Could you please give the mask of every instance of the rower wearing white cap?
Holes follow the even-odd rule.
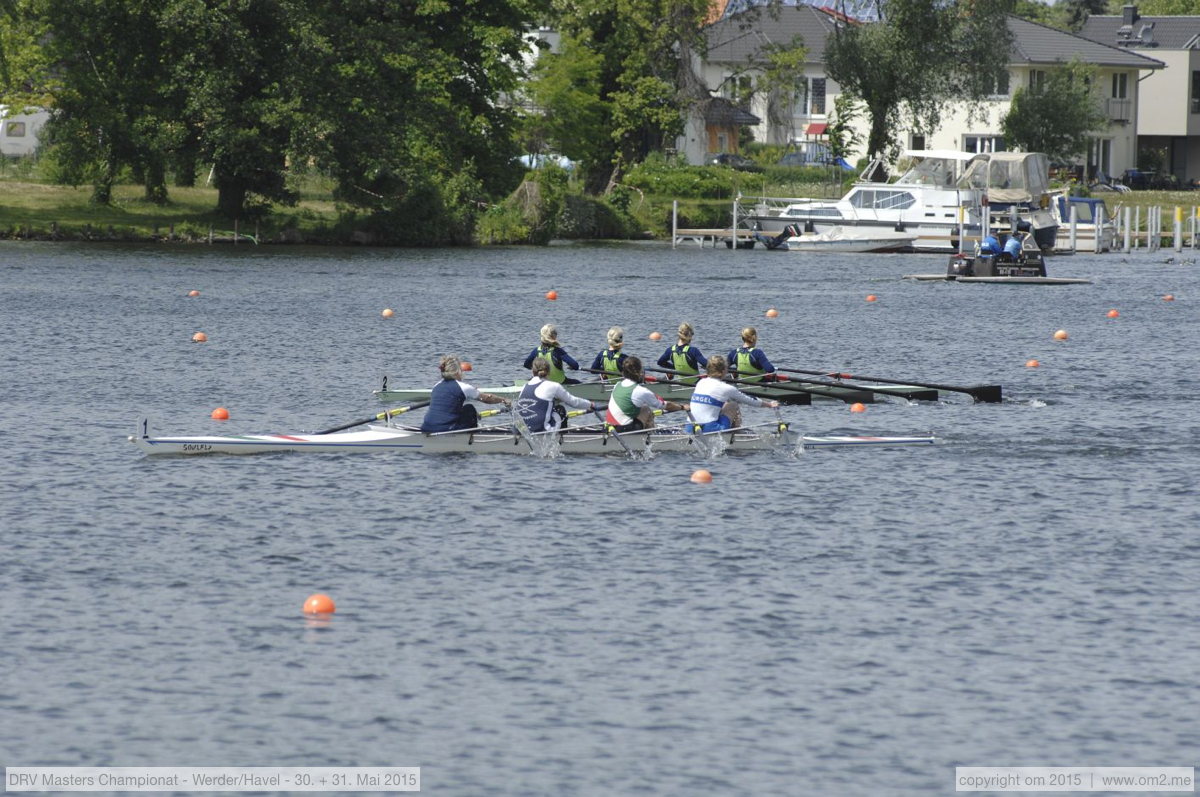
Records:
[[[691,342],[694,336],[694,330],[691,324],[683,321],[678,328],[678,337],[677,344],[668,348],[656,363],[662,368],[674,371],[677,377],[684,376],[680,381],[684,384],[695,384],[698,378],[686,376],[700,374],[700,368],[707,366],[707,359],[697,347],[693,346]]]
[[[566,377],[564,370],[564,365],[572,370],[578,370],[580,366],[561,346],[558,340],[557,328],[552,324],[545,324],[540,331],[540,345],[532,350],[523,363],[523,367],[531,368],[534,360],[540,357],[545,358],[550,364],[550,370],[547,379],[553,382],[571,384],[576,384],[579,380]]]
[[[608,330],[607,337],[608,348],[598,353],[592,363],[590,370],[594,372],[603,372],[606,381],[615,381],[620,378],[622,364],[627,357],[622,351],[624,333],[622,327],[613,327]]]
[[[449,354],[442,357],[439,364],[442,380],[431,389],[430,401],[421,426],[421,432],[432,433],[477,428],[479,424],[478,410],[467,401],[478,401],[488,404],[502,403],[506,405],[511,403],[500,396],[482,392],[470,384],[461,381],[462,373],[461,363],[456,355]]]
[[[742,425],[739,404],[776,408],[780,403],[772,400],[762,400],[744,393],[731,384],[722,380],[728,375],[728,366],[725,356],[715,355],[708,360],[707,375],[697,383],[690,399],[692,417],[703,432],[717,432]]]
[[[524,387],[520,395],[514,403],[514,410],[531,432],[554,431],[565,424],[565,413],[560,407],[564,404],[574,408],[595,411],[596,407],[594,402],[571,395],[561,384],[550,381],[546,378],[550,370],[550,363],[543,357],[534,358],[531,369],[533,376]]]

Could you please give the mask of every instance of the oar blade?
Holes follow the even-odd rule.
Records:
[[[968,388],[966,392],[973,397],[976,402],[989,403],[1002,403],[1002,385],[981,385]]]

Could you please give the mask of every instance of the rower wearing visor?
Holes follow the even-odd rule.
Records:
[[[478,410],[467,401],[479,401],[486,404],[511,404],[505,398],[488,393],[483,393],[473,386],[462,381],[462,366],[457,356],[448,354],[442,357],[439,364],[442,380],[431,389],[430,400],[420,430],[425,433],[445,432],[477,428],[479,424]]]
[[[622,327],[613,327],[608,330],[607,337],[608,347],[596,355],[590,370],[594,372],[602,372],[605,381],[612,382],[621,378],[621,366],[627,357],[622,351],[624,334]]]
[[[562,407],[564,405],[579,409],[595,411],[596,406],[594,402],[571,395],[561,384],[547,380],[551,365],[545,358],[538,357],[534,360],[531,367],[533,376],[525,386],[513,405],[516,413],[530,432],[553,432],[566,425],[566,414]]]
[[[757,330],[752,327],[746,327],[741,332],[742,346],[730,351],[727,358],[729,364],[735,371],[738,379],[752,382],[773,380],[776,369],[763,352],[757,346]]]
[[[577,361],[568,354],[558,341],[558,335],[556,327],[552,324],[545,324],[540,331],[540,344],[532,350],[523,363],[523,367],[528,369],[532,367],[534,360],[540,357],[546,359],[550,364],[550,371],[547,377],[549,381],[568,384],[577,384],[579,380],[566,377],[564,366],[573,370],[578,370],[580,366]]]
[[[657,362],[660,367],[673,371],[682,384],[691,385],[696,383],[699,377],[690,375],[699,375],[701,367],[706,367],[708,361],[698,348],[691,344],[694,334],[694,330],[690,323],[684,322],[678,326],[678,338],[677,343],[667,349]]]
[[[707,375],[697,383],[690,400],[692,418],[699,426],[701,432],[718,432],[742,425],[739,404],[759,407],[776,408],[780,406],[778,401],[761,399],[744,393],[731,384],[722,380],[729,374],[726,357],[715,355],[708,360]]]
[[[605,421],[618,432],[622,432],[652,428],[654,424],[654,414],[656,410],[671,411],[686,410],[688,405],[664,400],[643,385],[644,371],[641,360],[635,356],[628,356],[622,367],[623,380],[612,388]]]

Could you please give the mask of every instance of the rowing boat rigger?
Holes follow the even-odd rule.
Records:
[[[841,444],[846,446],[934,444],[934,436],[900,437],[860,437],[856,436],[804,437],[783,423],[768,423],[731,429],[720,433],[690,433],[690,424],[614,434],[601,427],[581,427],[553,433],[523,433],[511,426],[486,426],[464,431],[424,434],[417,427],[370,425],[365,430],[322,434],[257,434],[251,435],[152,437],[145,433],[127,438],[148,455],[185,455],[252,454],[278,452],[354,452],[389,451],[435,453],[499,453],[548,456],[563,454],[612,454],[674,452],[688,452],[710,457],[728,452],[780,451],[793,452],[811,442],[823,447]]]

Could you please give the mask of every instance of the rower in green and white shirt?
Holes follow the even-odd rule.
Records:
[[[707,359],[697,347],[693,346],[691,342],[694,336],[694,330],[691,324],[683,321],[678,328],[678,339],[676,344],[667,349],[657,362],[660,367],[674,372],[681,383],[691,385],[696,383],[699,377],[687,376],[700,374],[700,369],[707,366]]]
[[[628,356],[622,366],[623,380],[613,387],[607,409],[606,422],[619,432],[652,428],[654,424],[654,414],[655,410],[672,411],[687,410],[690,405],[666,401],[641,384],[644,378],[644,370],[641,360],[635,356]]]

